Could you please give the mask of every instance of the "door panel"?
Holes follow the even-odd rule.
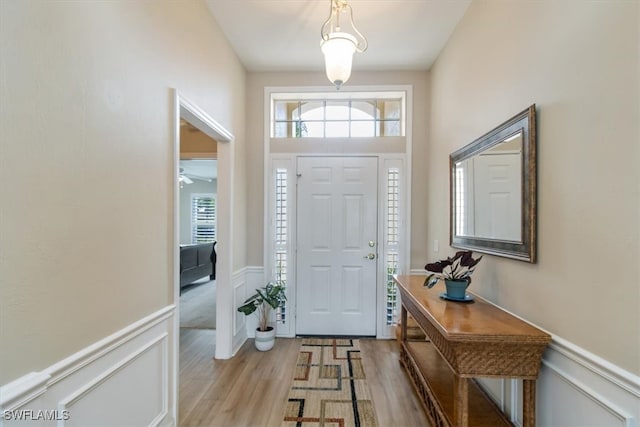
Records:
[[[516,241],[522,241],[521,190],[520,182],[521,172],[521,153],[505,153],[503,154],[481,155],[474,159],[474,176],[476,200],[475,217],[475,235],[479,237]]]
[[[297,167],[298,178],[297,197],[297,308],[296,333],[310,335],[376,335],[376,270],[377,256],[373,260],[365,257],[370,253],[377,254],[377,247],[369,247],[369,241],[377,242],[377,159],[366,157],[299,157]]]

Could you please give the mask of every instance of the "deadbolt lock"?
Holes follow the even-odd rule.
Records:
[[[369,247],[373,247],[375,246],[375,242],[372,240],[370,240],[368,244],[369,244]]]

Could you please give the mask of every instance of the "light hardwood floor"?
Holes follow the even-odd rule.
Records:
[[[181,329],[180,350],[179,426],[188,427],[218,426],[233,427],[281,426],[282,416],[301,340],[278,338],[275,348],[268,352],[257,352],[251,340],[247,341],[235,357],[228,360],[214,360],[215,330]],[[430,426],[406,374],[398,361],[398,343],[393,340],[360,339],[360,343],[365,371],[372,394],[380,427],[415,427]]]

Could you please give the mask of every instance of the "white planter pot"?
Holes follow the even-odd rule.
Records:
[[[258,351],[267,351],[273,348],[275,340],[276,330],[272,327],[268,327],[267,331],[256,330],[255,335],[255,345]]]

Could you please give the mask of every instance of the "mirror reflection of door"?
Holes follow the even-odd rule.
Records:
[[[522,237],[522,132],[513,136],[478,154],[455,164],[455,202],[456,218],[455,229],[457,235],[520,242]]]
[[[216,240],[217,190],[217,142],[185,120],[181,120],[180,132],[179,195],[180,281],[180,327],[192,329],[216,329],[216,294],[215,269],[217,257],[215,250]]]
[[[299,157],[297,168],[298,177],[297,274],[297,300],[296,333],[303,335],[351,335],[372,336],[376,334],[377,204],[377,157]]]
[[[516,242],[522,241],[522,150],[523,141],[522,132],[519,132],[492,147],[474,158],[474,177],[476,210],[475,217],[475,236]]]
[[[474,159],[474,175],[476,208],[475,217],[475,236],[503,240],[522,241],[521,230],[521,157],[520,153],[504,152],[500,153],[483,154]]]

